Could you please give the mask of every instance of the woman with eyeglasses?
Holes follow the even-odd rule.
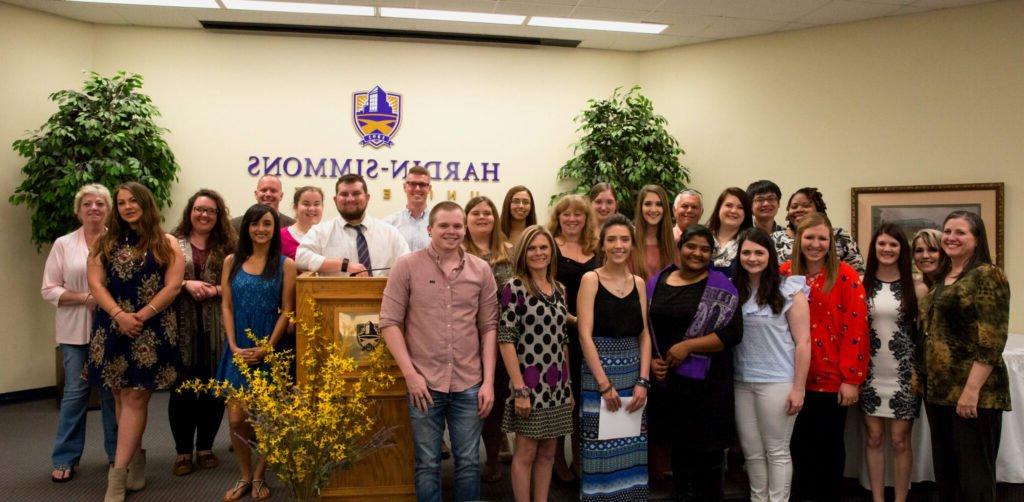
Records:
[[[198,379],[206,380],[215,376],[224,342],[224,332],[221,317],[221,294],[220,275],[225,257],[233,251],[235,243],[235,233],[230,223],[230,216],[221,196],[213,190],[201,189],[190,197],[184,209],[180,223],[173,232],[185,261],[183,288],[175,301],[174,309],[177,314],[179,331],[178,342],[181,349],[183,368],[179,381]],[[219,460],[212,451],[214,441],[224,414],[224,400],[211,396],[186,392],[171,392],[168,403],[168,416],[177,454],[172,470],[173,474],[181,476],[191,473],[194,467],[209,469],[219,465]]]
[[[536,210],[532,193],[528,188],[522,185],[518,185],[509,189],[504,200],[500,217],[500,224],[502,233],[507,241],[512,245],[516,245],[524,229],[537,223]]]

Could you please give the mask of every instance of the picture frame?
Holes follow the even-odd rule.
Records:
[[[924,228],[940,229],[945,218],[951,211],[964,209],[977,212],[985,223],[989,247],[993,255],[993,260],[999,267],[1004,268],[1004,182],[990,183],[890,186],[878,187],[852,187],[851,192],[851,231],[863,255],[868,256],[872,234],[883,221],[895,222],[904,228],[908,242],[917,230]]]

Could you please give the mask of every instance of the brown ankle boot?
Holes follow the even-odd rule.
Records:
[[[108,485],[105,495],[104,502],[124,502],[126,495],[126,481],[128,472],[126,468],[117,468],[111,467],[108,471]]]
[[[126,488],[130,491],[137,491],[143,489],[146,484],[145,474],[146,456],[146,450],[140,449],[132,458],[127,468],[128,476],[127,474]]]

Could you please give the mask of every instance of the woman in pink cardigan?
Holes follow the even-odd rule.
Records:
[[[42,297],[57,307],[55,316],[56,340],[62,351],[64,375],[64,388],[57,433],[52,454],[52,481],[60,483],[70,481],[73,477],[84,448],[86,424],[86,413],[90,392],[90,386],[81,374],[89,354],[89,340],[92,315],[96,303],[89,290],[86,272],[86,264],[90,246],[105,230],[105,222],[111,207],[111,194],[103,185],[90,184],[82,187],[77,193],[74,200],[75,213],[82,224],[78,229],[57,239],[53,244],[45,265],[41,289]],[[116,445],[117,429],[113,396],[108,388],[101,390],[102,417],[105,440],[104,445],[109,462],[113,461]]]

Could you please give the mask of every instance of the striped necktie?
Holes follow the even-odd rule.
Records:
[[[363,233],[366,229],[365,225],[361,224],[358,225],[346,224],[346,227],[354,229],[357,233],[356,239],[358,258],[359,263],[365,267],[368,275],[372,276],[372,273],[369,272],[372,268],[370,256],[366,239]]]

